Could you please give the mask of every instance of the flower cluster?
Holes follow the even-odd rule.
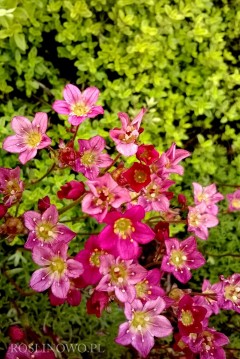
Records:
[[[192,271],[204,265],[206,261],[198,248],[197,238],[205,240],[209,237],[208,229],[217,225],[218,203],[225,197],[218,192],[215,183],[203,188],[199,183],[193,183],[193,203],[188,204],[187,198],[182,194],[177,195],[173,189],[175,181],[171,178],[172,174],[182,176],[185,170],[180,162],[191,155],[187,150],[176,148],[175,142],[164,153],[159,153],[153,145],[140,143],[140,137],[143,130],[141,126],[146,109],[142,109],[132,121],[126,113],[119,113],[121,128],[110,129],[110,137],[116,146],[116,157],[106,153],[106,140],[98,135],[88,139],[78,139],[77,132],[80,124],[85,120],[104,113],[103,107],[96,105],[100,91],[92,86],[82,92],[74,85],[68,84],[63,91],[64,100],[54,101],[53,108],[56,112],[67,116],[73,130],[73,137],[67,144],[60,138],[57,150],[51,147],[51,156],[54,161],[52,169],[71,167],[77,178],[65,184],[57,192],[57,197],[62,203],[67,200],[72,201],[69,205],[58,210],[56,205],[51,204],[49,197],[40,198],[37,211],[31,208],[21,215],[23,228],[22,234],[28,233],[24,248],[32,253],[32,260],[40,267],[31,275],[30,286],[36,292],[47,292],[51,305],[60,305],[66,302],[70,305],[80,305],[82,292],[88,287],[87,312],[99,316],[114,300],[124,312],[127,321],[120,325],[116,343],[126,346],[132,345],[142,357],[146,357],[155,345],[155,339],[173,335],[174,350],[185,353],[187,358],[194,358],[196,354],[202,359],[225,358],[222,346],[228,344],[228,338],[209,326],[209,318],[223,309],[240,312],[240,274],[234,274],[227,278],[220,276],[220,281],[212,285],[207,279],[203,281],[202,292],[196,293],[185,286],[192,277]],[[3,147],[7,152],[19,153],[19,161],[24,165],[37,155],[37,150],[50,147],[51,139],[46,135],[47,125],[47,113],[37,113],[32,122],[21,116],[14,117],[11,124],[16,134],[5,139]],[[2,196],[0,215],[4,222],[0,227],[0,231],[9,221],[8,208],[21,202],[24,189],[23,183],[20,179],[20,167],[14,169],[0,168],[0,192]],[[75,256],[68,255],[69,244],[78,235],[62,223],[61,214],[76,205],[83,218],[92,218],[101,230],[88,238]],[[171,223],[184,223],[186,231],[190,232],[185,239],[181,233],[180,238],[171,238]],[[240,210],[240,190],[226,196],[229,202],[229,212]],[[41,352],[27,353],[25,357],[41,357]],[[125,156],[133,158],[130,166],[124,162]],[[10,353],[12,343],[8,349],[6,358],[11,358]],[[79,172],[86,180],[78,181]],[[48,358],[55,356],[51,351]],[[10,226],[9,233],[14,230]]]

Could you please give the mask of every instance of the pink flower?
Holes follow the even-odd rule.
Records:
[[[162,177],[160,178],[164,178],[168,177],[168,175],[172,173],[176,173],[180,175],[183,175],[184,171],[183,167],[180,165],[178,163],[191,155],[188,151],[180,149],[176,149],[176,145],[174,142],[169,149],[164,153],[160,156],[159,160],[157,160],[154,164],[154,168],[157,168],[157,174]]]
[[[113,161],[108,154],[102,153],[106,145],[105,139],[100,136],[95,136],[89,140],[78,140],[80,150],[77,155],[77,159],[75,163],[75,170],[84,174],[85,177],[93,181],[99,174],[99,168],[106,168],[111,165]]]
[[[61,187],[59,191],[57,193],[58,198],[61,199],[65,198],[68,199],[76,200],[79,198],[84,194],[85,190],[84,184],[85,183],[73,180],[69,182],[62,186]]]
[[[206,327],[201,333],[197,334],[192,333],[188,336],[183,336],[182,339],[189,347],[193,353],[200,353],[200,359],[214,359],[212,358],[221,359],[225,359],[226,357],[224,350],[220,347],[229,343],[229,339],[222,333],[218,332],[214,329]]]
[[[152,175],[151,176],[151,183],[146,186],[147,187],[143,189],[143,191],[142,195],[138,198],[138,204],[142,206],[145,210],[146,211],[164,211],[164,212],[168,211],[170,203],[169,200],[169,192],[167,192],[168,188],[174,184],[175,184],[175,182],[167,179],[163,180],[160,178],[155,174],[154,174]]]
[[[110,131],[110,136],[116,144],[116,148],[118,152],[125,156],[131,156],[137,153],[138,147],[136,141],[141,133],[140,126],[143,116],[147,109],[142,109],[136,117],[131,121],[126,113],[119,113],[118,115],[121,121],[122,125],[122,129],[116,128]]]
[[[194,201],[196,205],[200,204],[202,202],[206,204],[206,213],[209,213],[213,215],[217,215],[218,211],[218,207],[214,204],[224,199],[224,197],[221,193],[217,192],[216,185],[212,184],[206,187],[202,187],[200,184],[193,182],[194,194]]]
[[[139,248],[138,244],[144,244],[149,242],[154,239],[155,234],[148,225],[140,222],[145,217],[145,213],[144,209],[140,206],[133,206],[123,214],[121,212],[113,211],[107,214],[103,221],[108,225],[103,229],[99,235],[99,241],[103,249],[110,250],[116,248],[119,254],[122,259],[136,259],[139,255]]]
[[[114,292],[118,300],[122,302],[131,302],[135,299],[136,295],[136,291],[134,285],[147,276],[147,270],[138,264],[134,264],[132,260],[122,260],[119,256],[116,260],[113,255],[108,254],[101,257],[100,263],[100,272],[103,276],[96,288],[99,291]]]
[[[30,285],[32,289],[38,292],[42,292],[51,287],[52,294],[59,298],[66,298],[70,288],[70,279],[74,278],[78,278],[83,272],[83,268],[82,264],[77,261],[73,259],[67,259],[67,253],[68,247],[66,243],[62,242],[59,242],[52,246],[46,246],[42,247],[40,246],[36,246],[33,248],[32,257],[34,262],[39,265],[44,267],[37,270],[33,273],[30,281]]]
[[[196,241],[194,237],[190,237],[181,242],[174,238],[170,238],[165,240],[166,250],[167,254],[163,257],[161,269],[164,271],[171,273],[182,283],[187,283],[192,276],[190,270],[199,268],[205,264],[205,260],[201,253],[197,249],[197,245]]]
[[[48,114],[41,112],[36,113],[33,121],[31,122],[26,118],[21,116],[17,116],[12,119],[11,126],[14,131],[15,131],[16,135],[10,136],[5,139],[3,143],[3,149],[9,152],[14,153],[20,153],[19,157],[19,161],[24,164],[36,156],[38,149],[42,149],[50,145],[51,140],[45,133],[47,129],[47,124],[48,120],[47,115]]]
[[[0,169],[0,191],[3,195],[3,202],[6,207],[10,207],[21,199],[24,188],[23,181],[20,180],[20,169],[21,168],[17,167],[15,169],[1,168]]]
[[[105,112],[101,106],[96,106],[95,103],[97,102],[99,95],[99,90],[95,87],[90,87],[86,89],[82,92],[74,85],[69,84],[65,86],[63,93],[64,100],[56,100],[53,104],[53,108],[57,113],[70,116],[67,118],[72,125],[77,126],[83,122],[87,118],[93,118],[100,114],[102,114]]]
[[[85,242],[84,249],[79,252],[76,256],[75,259],[81,263],[85,269],[83,275],[82,273],[82,278],[86,285],[85,286],[89,285],[93,285],[99,282],[103,275],[99,272],[100,262],[101,256],[109,253],[117,256],[117,252],[116,248],[111,248],[113,249],[106,252],[103,248],[99,240],[99,236],[93,235]]]
[[[54,359],[56,358],[54,352],[50,350],[44,350],[46,349],[33,351],[32,348],[35,348],[32,344],[29,349],[26,344],[22,343],[19,344],[10,344],[7,351],[5,358],[6,359]]]
[[[136,295],[136,299],[138,299],[145,302],[145,301],[154,300],[161,296],[165,295],[165,294],[164,290],[160,287],[160,284],[161,274],[159,269],[155,268],[156,269],[149,270],[146,277],[141,281],[136,284],[135,285]]]
[[[58,214],[57,209],[55,205],[51,205],[41,214],[34,211],[28,211],[24,213],[24,220],[26,228],[28,228],[30,233],[29,234],[27,241],[24,246],[25,248],[30,249],[39,244],[42,246],[55,243],[61,241],[67,243],[75,237],[76,233],[70,230],[69,228],[62,224],[58,223]]]
[[[212,315],[212,313],[217,314],[219,313],[219,306],[218,302],[219,302],[222,291],[222,283],[216,283],[212,285],[209,281],[205,279],[203,282],[202,289],[202,293],[203,295],[194,296],[194,302],[198,305],[200,305],[206,308],[208,312],[208,316]]]
[[[116,339],[115,338],[116,343],[126,346],[130,344],[137,350],[142,357],[146,357],[154,345],[154,337],[162,338],[167,336],[172,333],[172,327],[170,322],[165,316],[159,315],[165,308],[165,303],[163,299],[159,297],[155,300],[147,301],[144,305],[140,300],[136,300],[131,303],[126,303],[124,312],[126,317],[128,321],[120,325],[118,335]]]
[[[78,306],[81,302],[82,297],[81,294],[80,290],[77,287],[77,280],[73,278],[73,279],[70,280],[70,288],[67,294],[67,297],[65,298],[60,298],[56,297],[50,290],[49,297],[49,298],[51,305],[56,306],[64,304],[66,302],[71,306]],[[76,281],[76,285],[75,283]]]
[[[222,289],[220,295],[219,304],[220,308],[228,310],[233,310],[237,312],[238,313],[240,313],[240,273],[236,273],[231,276],[225,279],[222,275],[220,278],[221,278]]]
[[[213,215],[206,212],[206,204],[202,202],[202,203],[194,207],[187,207],[189,208],[188,219],[187,218],[188,224],[188,231],[190,232],[194,232],[196,236],[197,236],[201,239],[206,240],[208,237],[208,228],[212,227],[217,226],[218,222],[218,221],[217,217]]]
[[[226,197],[229,203],[228,211],[231,212],[236,211],[240,211],[240,189],[233,193],[227,194]]]
[[[82,203],[82,211],[90,215],[95,218],[100,222],[102,222],[106,215],[110,205],[114,208],[118,208],[125,202],[129,202],[131,199],[128,190],[120,187],[112,178],[110,174],[106,173],[105,175],[100,177],[94,181],[88,181],[86,182],[89,187],[90,191],[87,195],[84,196]]]

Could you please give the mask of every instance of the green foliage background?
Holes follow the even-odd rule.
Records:
[[[166,150],[173,140],[177,145],[192,151],[192,156],[185,161],[185,178],[178,178],[177,192],[185,191],[190,199],[192,191],[191,182],[196,181],[204,185],[217,182],[222,193],[232,192],[234,188],[221,186],[223,184],[240,184],[240,121],[240,77],[239,68],[240,0],[174,0],[65,0],[0,0],[0,142],[11,133],[10,120],[15,115],[24,115],[31,118],[36,111],[45,111],[49,113],[50,124],[48,133],[55,145],[59,138],[71,138],[66,129],[69,125],[64,117],[59,117],[50,109],[53,100],[62,98],[62,89],[66,83],[76,83],[82,90],[90,85],[99,87],[101,93],[100,102],[105,108],[104,118],[82,123],[79,135],[83,139],[99,134],[107,138],[109,129],[117,125],[117,112],[122,111],[134,116],[143,105],[149,109],[143,122],[145,130],[141,137],[142,142],[155,144],[159,151]],[[1,316],[2,330],[0,336],[1,350],[8,344],[7,329],[11,323],[19,323],[24,326],[30,326],[41,335],[43,324],[53,327],[54,331],[63,341],[71,343],[88,342],[103,344],[105,358],[133,357],[133,353],[113,344],[118,325],[123,319],[122,312],[114,308],[100,320],[86,315],[84,304],[77,308],[62,307],[51,308],[46,294],[22,298],[6,277],[2,275],[0,304],[5,314]],[[192,287],[199,290],[203,277],[217,282],[219,274],[229,275],[240,270],[238,258],[214,255],[238,253],[240,226],[238,214],[220,216],[220,225],[212,230],[208,241],[199,243],[208,263],[194,275]],[[23,241],[17,240],[11,247],[2,239],[0,257],[3,270],[27,291],[30,275],[35,268],[28,253],[20,249]],[[24,193],[24,201],[18,213],[36,206],[37,200],[48,193],[58,208],[66,204],[57,202],[55,194],[61,185],[76,177],[69,170],[58,172]],[[232,312],[225,312],[214,319],[214,326],[231,336],[231,347],[239,347],[239,324]],[[39,178],[52,163],[46,151],[42,151],[27,167],[22,169],[26,179]],[[17,156],[8,154],[0,149],[0,167],[13,167],[18,165]],[[86,223],[76,223],[72,225],[73,230],[87,232],[95,229],[94,220]],[[72,254],[76,253],[87,237],[79,235],[71,246]],[[79,213],[74,209],[61,218],[67,220]],[[172,228],[172,234],[183,231],[183,227]],[[226,210],[226,202],[220,206]]]

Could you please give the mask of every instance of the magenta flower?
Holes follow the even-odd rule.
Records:
[[[160,284],[161,274],[159,269],[155,268],[156,269],[149,270],[146,277],[135,285],[136,295],[136,299],[138,299],[145,302],[145,301],[154,300],[158,298],[160,296],[164,296],[165,294],[164,290],[160,287]]]
[[[0,191],[3,195],[3,202],[6,207],[10,207],[21,199],[24,188],[23,181],[20,180],[20,169],[21,168],[17,167],[15,169],[1,168],[0,169]]]
[[[63,198],[69,199],[76,200],[82,196],[84,194],[85,190],[84,184],[85,183],[73,180],[69,182],[62,186],[61,187],[59,191],[57,193],[58,198],[61,199],[65,199]]]
[[[206,327],[201,333],[197,334],[192,333],[188,336],[183,336],[182,339],[189,347],[193,353],[200,353],[200,359],[225,359],[226,357],[224,350],[220,347],[229,343],[229,339],[222,333],[218,332],[214,329]]]
[[[120,325],[118,335],[116,339],[115,338],[116,343],[126,346],[130,344],[138,351],[141,356],[145,358],[147,356],[154,345],[154,337],[162,338],[167,336],[172,333],[172,328],[171,324],[167,318],[163,315],[159,315],[165,308],[165,303],[163,299],[159,297],[155,300],[147,301],[144,305],[140,300],[136,300],[131,303],[126,303],[124,312],[126,317],[128,321]]]
[[[161,211],[165,212],[168,211],[170,203],[169,200],[169,192],[167,192],[168,188],[174,184],[175,184],[175,182],[167,179],[163,180],[160,178],[155,174],[151,175],[151,182],[147,187],[143,189],[143,193],[138,199],[138,204],[142,206],[145,210],[146,212],[154,210],[155,211]]]
[[[147,273],[147,270],[138,264],[136,264],[131,260],[122,260],[119,256],[116,260],[113,255],[108,254],[101,257],[100,264],[100,272],[103,276],[96,288],[97,291],[115,292],[117,299],[122,302],[131,302],[135,299],[136,295],[136,291],[134,285],[146,277]]]
[[[222,275],[221,277],[222,291],[221,289],[219,303],[220,308],[228,310],[233,310],[237,312],[238,313],[240,313],[240,273],[236,273],[231,276],[225,279]]]
[[[184,168],[180,165],[178,163],[191,155],[188,151],[181,149],[176,149],[176,145],[174,142],[169,149],[161,155],[159,159],[155,162],[154,163],[154,168],[157,168],[157,173],[161,178],[165,178],[169,176],[169,174],[174,173],[176,173],[182,176],[184,172]]]
[[[28,249],[33,249],[33,247],[39,244],[42,246],[55,243],[61,241],[67,243],[75,237],[76,233],[70,230],[69,228],[62,224],[58,223],[58,213],[57,209],[55,205],[51,205],[41,214],[34,211],[28,211],[24,213],[24,219],[25,225],[29,230],[29,235],[24,247]]]
[[[216,184],[212,184],[206,187],[202,187],[200,184],[193,182],[194,194],[194,201],[196,205],[200,204],[202,202],[206,204],[206,213],[209,213],[213,215],[217,215],[218,211],[218,206],[217,208],[216,203],[224,199],[224,197],[221,193],[217,192]]]
[[[228,211],[231,212],[236,211],[240,211],[240,189],[233,193],[227,194],[226,197],[229,203],[228,204]]]
[[[33,351],[34,345],[31,345],[29,349],[26,344],[22,343],[19,343],[21,344],[10,344],[7,351],[5,358],[6,359],[54,359],[56,358],[54,352],[51,350],[44,350],[46,349]]]
[[[75,259],[79,261],[83,266],[85,270],[82,275],[82,279],[85,283],[85,286],[89,285],[93,285],[99,282],[103,275],[99,272],[100,262],[101,256],[109,253],[117,256],[117,251],[115,247],[111,249],[106,252],[102,247],[99,240],[99,236],[93,235],[85,242],[84,249],[79,252],[76,256]]]
[[[21,116],[17,116],[12,119],[11,126],[14,131],[15,131],[16,135],[10,136],[5,139],[3,143],[3,149],[9,152],[14,153],[20,153],[19,157],[19,161],[24,164],[36,156],[38,149],[42,149],[50,145],[51,140],[45,133],[47,129],[47,123],[48,121],[47,114],[42,112],[38,112],[31,123],[27,118]]]
[[[103,249],[108,250],[106,251],[116,248],[119,254],[122,259],[136,259],[139,255],[139,244],[144,244],[149,242],[155,238],[155,234],[148,225],[140,222],[145,216],[145,212],[142,206],[133,206],[123,214],[121,212],[113,211],[107,214],[103,221],[108,225],[103,229],[99,235],[99,241]]]
[[[125,202],[130,202],[131,198],[128,190],[119,186],[113,179],[109,173],[104,174],[106,175],[100,177],[94,181],[88,181],[86,182],[89,187],[90,191],[87,195],[84,196],[82,203],[82,211],[90,215],[95,218],[100,222],[102,222],[106,215],[110,205],[114,208],[118,208]]]
[[[78,278],[83,272],[83,268],[82,264],[77,261],[73,259],[67,259],[67,253],[68,247],[66,243],[62,242],[59,242],[52,246],[46,246],[42,247],[40,246],[36,246],[33,248],[32,257],[34,262],[39,265],[44,267],[37,270],[33,273],[30,281],[30,285],[32,289],[38,292],[42,292],[51,287],[52,294],[59,298],[66,298],[68,293],[70,289],[70,280],[73,278]]]
[[[77,159],[75,163],[75,170],[84,174],[85,177],[93,181],[99,174],[99,168],[106,168],[111,165],[113,161],[108,154],[102,153],[106,145],[105,139],[100,136],[95,136],[89,140],[78,140],[80,150],[77,156]]]
[[[196,241],[194,237],[190,237],[181,242],[174,238],[170,238],[165,240],[166,250],[166,255],[163,257],[161,269],[166,272],[172,273],[181,283],[187,283],[192,276],[190,270],[199,268],[205,264],[205,260],[201,253],[197,249],[197,245]]]
[[[138,147],[136,141],[141,133],[140,128],[141,123],[144,113],[145,115],[146,109],[143,108],[135,118],[130,122],[129,116],[125,113],[118,113],[118,117],[119,117],[122,125],[122,129],[116,128],[110,131],[110,136],[116,144],[116,148],[118,152],[125,156],[131,156],[137,153]]]
[[[101,106],[96,106],[95,103],[97,102],[99,95],[99,90],[95,87],[90,87],[86,89],[82,92],[74,85],[69,84],[65,86],[63,93],[64,100],[57,100],[53,103],[52,107],[57,113],[70,116],[67,118],[72,125],[77,126],[83,122],[87,118],[93,118],[100,114],[102,114],[105,112]]]
[[[216,226],[218,224],[218,220],[216,216],[213,215],[206,212],[206,204],[202,202],[198,205],[194,207],[187,207],[189,208],[188,219],[187,218],[188,224],[188,231],[190,232],[194,232],[196,236],[200,238],[201,239],[206,240],[208,237],[208,228]]]

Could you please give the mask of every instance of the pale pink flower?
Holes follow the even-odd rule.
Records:
[[[105,149],[106,144],[105,139],[100,136],[95,136],[88,140],[78,140],[79,146],[79,151],[77,154],[77,158],[75,164],[75,170],[84,174],[85,177],[93,181],[99,174],[99,168],[106,168],[111,165],[113,161],[109,155],[101,152]]]
[[[63,93],[64,100],[56,100],[53,104],[53,108],[57,113],[70,116],[67,118],[71,124],[77,126],[83,122],[87,118],[93,118],[100,114],[102,114],[105,112],[101,106],[96,106],[95,103],[97,102],[99,95],[99,90],[95,87],[90,87],[86,89],[82,92],[74,85],[69,84],[65,86]]]
[[[113,211],[107,214],[103,221],[108,225],[100,232],[99,237],[99,241],[103,249],[108,250],[115,248],[118,252],[119,256],[123,259],[135,259],[140,255],[139,248],[139,244],[144,244],[154,240],[155,234],[148,225],[140,222],[145,216],[145,212],[142,206],[133,206],[124,213]]]
[[[134,285],[147,276],[147,270],[138,264],[134,263],[133,260],[124,260],[119,257],[117,259],[112,255],[108,254],[104,255],[100,258],[100,272],[103,276],[96,288],[97,291],[101,291],[114,292],[118,300],[122,302],[131,302],[135,299],[136,295],[136,291]]]
[[[29,235],[24,247],[28,249],[32,249],[37,245],[41,245],[41,246],[55,243],[61,241],[67,243],[75,237],[76,233],[72,231],[66,226],[58,222],[58,213],[57,209],[55,205],[51,205],[41,214],[34,211],[28,211],[24,213],[24,220],[26,228],[29,230]]]
[[[221,309],[232,310],[237,311],[235,312],[240,313],[240,274],[238,273],[234,273],[233,275],[225,279],[224,276],[220,276],[222,287],[222,289],[220,293],[219,305]]]
[[[189,237],[183,241],[179,241],[175,238],[170,238],[165,240],[166,250],[166,254],[163,258],[161,268],[161,270],[171,273],[182,283],[187,283],[192,276],[190,270],[199,268],[205,264],[205,260],[201,253],[197,249],[197,245],[196,241],[194,237]]]
[[[38,112],[31,123],[27,118],[21,116],[17,116],[12,119],[11,124],[12,129],[15,131],[16,135],[10,136],[5,139],[3,143],[3,149],[9,152],[14,153],[20,153],[19,157],[19,161],[24,164],[36,156],[38,149],[42,149],[50,145],[51,140],[45,133],[47,129],[47,123],[48,121],[47,114],[42,112]]]
[[[140,300],[136,300],[131,303],[126,303],[124,312],[126,317],[128,321],[120,325],[118,335],[116,339],[115,338],[116,343],[126,346],[131,344],[139,353],[144,358],[147,356],[154,345],[154,337],[160,338],[165,337],[171,334],[173,329],[171,324],[169,320],[163,315],[159,315],[165,308],[165,303],[163,299],[159,297],[155,300],[150,300],[143,304]]]
[[[155,162],[154,163],[154,169],[155,167],[157,173],[161,178],[165,178],[169,176],[169,174],[174,173],[176,173],[182,176],[184,172],[184,168],[180,165],[178,163],[191,155],[188,151],[181,149],[176,149],[176,145],[174,142],[169,149],[161,155],[159,159]]]
[[[159,269],[155,268],[153,269],[148,271],[147,276],[141,281],[136,284],[135,285],[136,295],[136,299],[138,299],[144,302],[146,301],[153,300],[157,299],[160,296],[164,296],[165,294],[164,290],[160,287],[160,285],[161,273]]]
[[[208,237],[208,228],[212,227],[217,226],[218,222],[218,221],[217,217],[213,215],[206,212],[206,204],[202,202],[198,205],[194,207],[187,207],[189,208],[188,219],[187,217],[188,225],[188,231],[190,232],[194,232],[196,236],[200,238],[201,239],[206,240]]]
[[[161,211],[165,212],[169,210],[170,203],[169,200],[169,192],[167,192],[168,188],[174,184],[175,184],[175,182],[171,180],[165,179],[163,180],[156,175],[157,174],[152,174],[151,177],[151,183],[145,188],[143,188],[141,196],[138,199],[138,204],[142,206],[145,210],[146,211]]]
[[[221,193],[217,192],[216,184],[212,184],[206,187],[202,187],[200,184],[193,182],[194,194],[194,201],[196,205],[197,205],[203,202],[206,204],[206,212],[211,214],[213,215],[217,215],[218,211],[218,207],[217,207],[216,203],[224,199],[224,197]]]
[[[66,243],[62,242],[59,242],[54,245],[50,246],[36,246],[33,248],[32,257],[34,262],[39,265],[43,267],[43,268],[37,270],[33,273],[30,281],[30,285],[32,289],[38,292],[42,292],[51,287],[52,294],[59,298],[66,298],[70,288],[70,279],[74,278],[78,278],[83,272],[83,268],[82,264],[77,261],[73,259],[68,259],[67,254],[68,247]]]
[[[195,304],[200,305],[206,308],[208,312],[207,316],[211,316],[214,312],[214,314],[218,314],[220,309],[219,306],[219,302],[222,292],[222,283],[216,283],[212,285],[211,284],[208,280],[204,279],[202,287],[202,293],[203,295],[199,294],[201,295],[194,296],[194,300]]]
[[[119,113],[118,116],[121,121],[122,127],[121,129],[117,128],[110,130],[110,136],[116,144],[116,148],[118,152],[125,156],[131,156],[137,153],[138,147],[136,143],[140,133],[140,127],[143,116],[147,110],[143,108],[135,118],[130,122],[129,116],[125,113]]]
[[[20,169],[21,168],[17,167],[14,169],[4,168],[0,168],[0,191],[3,195],[3,202],[6,207],[10,207],[21,199],[24,188],[23,183],[24,182],[20,180]]]
[[[226,197],[229,203],[228,210],[230,212],[236,211],[240,211],[240,189],[233,193],[227,194]]]
[[[105,175],[98,178],[94,181],[87,181],[86,183],[88,186],[90,191],[84,197],[82,203],[82,211],[89,214],[100,222],[104,219],[107,213],[110,206],[114,208],[118,208],[125,202],[130,202],[131,198],[128,190],[119,186],[113,179],[109,173],[106,173]]]

